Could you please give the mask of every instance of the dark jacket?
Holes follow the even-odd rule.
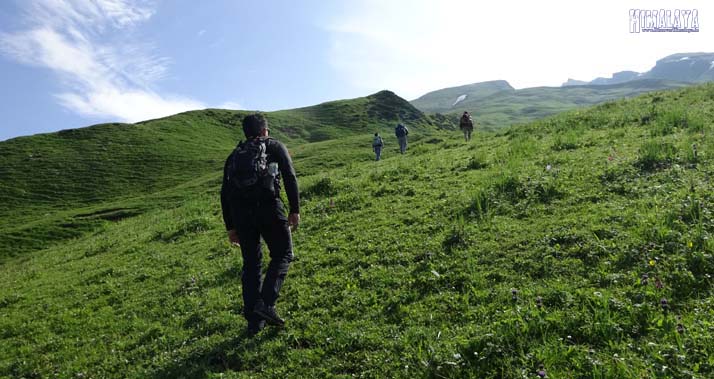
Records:
[[[400,137],[404,137],[408,135],[409,133],[409,131],[407,127],[402,124],[398,124],[396,128],[395,129],[395,136],[399,138]]]
[[[236,225],[242,214],[247,210],[254,210],[263,207],[267,209],[273,208],[278,205],[282,205],[280,198],[280,178],[282,177],[288,199],[290,213],[299,213],[299,195],[297,179],[290,156],[285,145],[278,141],[270,138],[265,139],[267,159],[268,164],[275,162],[278,163],[279,172],[275,179],[274,187],[275,191],[274,197],[268,198],[263,201],[256,203],[255,201],[249,202],[241,197],[238,189],[228,181],[227,171],[229,162],[232,160],[235,150],[229,155],[224,166],[224,171],[221,192],[221,203],[224,222],[227,230],[235,229]]]
[[[474,127],[473,122],[470,115],[462,115],[461,119],[460,120],[460,129],[473,129]]]

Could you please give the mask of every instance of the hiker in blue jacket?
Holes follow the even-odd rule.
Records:
[[[399,142],[399,145],[401,154],[404,154],[406,152],[407,144],[407,136],[409,133],[409,131],[406,126],[405,126],[401,123],[399,123],[395,129],[395,134]]]
[[[381,157],[381,152],[384,145],[382,137],[380,136],[378,132],[374,134],[374,137],[372,145],[372,146],[376,156],[376,161],[379,161]]]

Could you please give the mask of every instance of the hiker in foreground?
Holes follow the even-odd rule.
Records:
[[[256,334],[267,324],[281,326],[285,323],[275,310],[275,304],[293,258],[293,252],[290,227],[297,228],[300,221],[298,184],[291,159],[285,146],[280,142],[269,137],[268,122],[262,114],[254,114],[245,117],[242,122],[243,130],[247,140],[239,144],[225,162],[221,196],[223,216],[230,243],[241,248],[243,267],[242,271],[243,313],[248,322],[249,334]],[[261,235],[268,247],[271,259],[264,280],[261,273],[262,263]],[[284,205],[280,197],[280,181],[281,175],[289,203],[289,216],[285,212]]]
[[[470,141],[472,132],[473,132],[474,126],[473,121],[469,113],[465,111],[461,117],[460,122],[460,129],[463,131],[464,135],[465,141]]]
[[[407,144],[407,135],[409,134],[409,130],[402,123],[398,123],[397,127],[395,129],[395,134],[398,139],[401,154],[404,154],[406,152]]]
[[[384,145],[382,138],[379,134],[378,132],[374,134],[374,137],[372,145],[372,146],[376,156],[376,161],[379,161],[381,157],[381,151]]]

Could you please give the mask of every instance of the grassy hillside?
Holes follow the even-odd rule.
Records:
[[[689,84],[652,79],[609,85],[592,85],[557,87],[538,87],[515,90],[508,88],[493,92],[470,91],[468,86],[449,88],[430,93],[412,102],[418,108],[426,112],[449,114],[454,120],[464,111],[470,111],[479,126],[487,130],[495,130],[512,124],[523,123],[577,108],[597,104],[616,99],[631,97],[647,92],[665,89],[679,88]],[[452,106],[461,94],[467,94],[466,98]]]
[[[243,136],[239,121],[249,112],[210,109],[184,113],[161,119],[132,124],[108,124],[14,139],[0,144],[0,258],[47,246],[47,241],[78,236],[92,229],[105,218],[116,219],[143,212],[148,208],[146,204],[131,202],[130,208],[103,204],[164,190],[222,168],[225,157]],[[431,119],[391,92],[383,91],[369,97],[331,102],[305,108],[268,113],[272,136],[294,143],[322,140],[376,131],[391,131],[399,117],[415,129],[435,127]]]
[[[300,175],[303,223],[294,236],[297,255],[278,305],[288,322],[285,330],[271,328],[250,339],[244,333],[245,323],[240,314],[240,253],[228,245],[220,218],[218,169],[165,191],[114,202],[112,208],[164,204],[139,214],[103,222],[100,230],[22,257],[9,259],[0,266],[0,377],[127,378],[483,377],[534,378],[542,369],[549,378],[705,378],[714,376],[714,281],[714,216],[710,181],[714,170],[714,84],[667,92],[660,92],[571,112],[496,133],[477,133],[472,143],[464,143],[457,133],[414,131],[408,155],[398,155],[395,138],[389,136],[383,162],[372,162],[369,134],[290,146]]]

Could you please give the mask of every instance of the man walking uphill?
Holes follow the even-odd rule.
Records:
[[[293,258],[293,253],[290,227],[297,228],[300,221],[298,184],[291,160],[286,147],[280,142],[270,138],[267,120],[260,113],[244,117],[242,124],[244,133],[247,140],[239,144],[226,161],[221,192],[221,202],[224,220],[230,242],[240,246],[243,261],[242,286],[244,306],[243,313],[248,322],[248,328],[251,335],[259,332],[266,324],[281,326],[285,323],[275,310],[275,304]],[[271,259],[264,280],[261,273],[262,260],[261,235],[268,247]],[[282,176],[289,204],[289,214],[287,218],[280,195],[280,180]]]
[[[384,145],[383,140],[379,134],[378,132],[374,134],[374,137],[372,146],[376,156],[376,161],[379,161],[381,157],[381,151]]]
[[[401,154],[403,154],[406,152],[407,144],[407,136],[409,132],[406,126],[405,126],[401,123],[399,123],[395,129],[395,134],[398,140]]]
[[[460,129],[463,131],[464,135],[465,141],[469,141],[474,128],[473,121],[469,113],[465,111],[461,117],[460,120]]]

